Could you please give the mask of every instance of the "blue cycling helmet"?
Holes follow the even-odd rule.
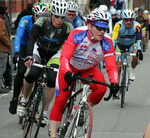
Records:
[[[122,19],[127,18],[133,18],[134,20],[135,16],[135,12],[131,9],[125,9],[124,11],[123,9],[122,16],[121,14]]]

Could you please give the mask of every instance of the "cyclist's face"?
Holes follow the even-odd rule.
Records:
[[[73,14],[71,13],[67,15],[72,19],[73,22],[76,16],[76,14]]]
[[[105,32],[107,29],[106,28],[102,28],[94,25],[88,24],[89,29],[92,33],[95,40],[99,41],[103,39]]]
[[[52,15],[52,23],[55,28],[60,28],[62,25],[64,21],[64,17],[60,17],[58,16]]]
[[[134,20],[133,18],[127,18],[123,19],[126,29],[127,27],[128,29],[131,28]]]

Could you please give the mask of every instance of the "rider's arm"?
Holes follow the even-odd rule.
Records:
[[[139,24],[135,26],[136,36],[137,45],[137,49],[141,49],[142,43],[141,39],[142,41],[142,32],[140,24]]]
[[[21,19],[18,26],[15,39],[14,44],[14,53],[19,52],[20,52],[21,40],[24,36],[24,34],[26,27],[27,21],[23,18],[21,18]]]
[[[41,29],[40,27],[34,24],[31,30],[29,35],[29,39],[27,45],[27,54],[26,52],[27,56],[32,56],[33,54],[33,52],[34,44],[38,37],[40,33]]]
[[[113,44],[114,48],[116,46],[116,42],[118,38],[120,28],[120,24],[116,24],[114,27],[112,35]]]
[[[104,59],[106,64],[106,68],[110,82],[113,83],[114,82],[118,83],[118,71],[116,66],[115,57],[115,50],[113,46],[113,43],[111,39],[107,38],[107,43],[109,46],[109,51],[107,52],[108,51],[105,52],[104,50]],[[108,43],[109,41],[109,45]]]

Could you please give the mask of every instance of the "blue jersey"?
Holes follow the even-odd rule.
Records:
[[[29,34],[33,25],[33,20],[32,15],[30,15],[22,17],[20,21],[17,29],[16,36],[14,43],[14,53],[19,52],[20,52],[20,50],[21,44],[25,46],[27,46],[27,42],[29,37]]]
[[[73,22],[74,29],[75,28],[82,26],[83,26],[83,23],[81,18],[77,16],[76,16]]]

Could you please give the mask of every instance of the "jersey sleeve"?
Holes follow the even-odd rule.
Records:
[[[111,39],[108,39],[109,42],[111,46],[110,47],[109,51],[108,52],[104,52],[104,58],[106,65],[106,69],[108,74],[109,80],[111,83],[116,82],[114,83],[118,83],[118,71],[116,66],[115,57],[115,50],[113,46],[113,43]]]
[[[74,42],[74,31],[72,31],[69,35],[67,40],[65,42],[62,49],[60,58],[61,68],[65,74],[67,71],[72,71],[70,67],[70,64],[69,63],[71,58],[73,54],[75,49],[75,45],[76,45]]]
[[[138,25],[135,25],[136,37],[137,45],[137,49],[141,49],[142,43],[142,32],[140,24],[136,24]]]
[[[14,44],[14,53],[19,52],[20,52],[21,40],[23,38],[24,34],[26,28],[27,20],[23,18],[21,18],[21,19],[18,26],[15,39]]]

